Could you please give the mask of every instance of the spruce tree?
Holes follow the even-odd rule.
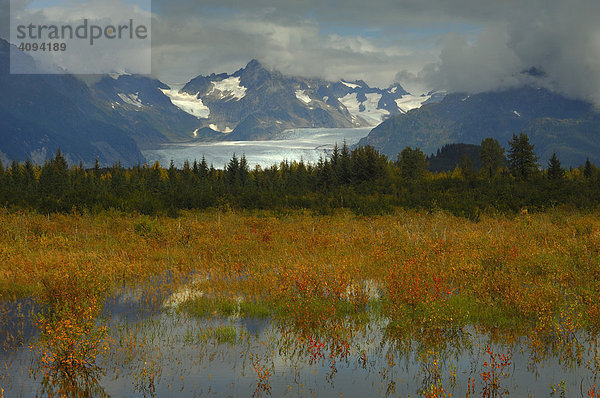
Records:
[[[467,154],[463,154],[460,159],[458,167],[459,166],[465,178],[469,180],[469,179],[473,179],[475,176],[475,171],[472,160]]]
[[[100,176],[100,170],[99,161],[98,157],[95,158],[94,169],[94,176],[97,178],[101,177]]]
[[[244,153],[243,153],[240,159],[239,163],[238,174],[238,178],[242,185],[244,185],[248,179],[249,171],[250,171],[248,163]]]
[[[338,166],[338,162],[340,158],[340,151],[337,142],[336,142],[333,149],[331,157],[331,162],[334,168],[335,168]]]
[[[344,140],[340,156],[340,168],[339,175],[337,175],[337,179],[343,184],[347,184],[351,183],[352,175],[352,171],[351,158],[349,149],[345,140]],[[335,169],[334,172],[335,175]]]
[[[538,158],[534,152],[534,145],[530,144],[528,136],[521,132],[520,135],[513,134],[513,139],[509,142],[508,165],[511,172],[517,179],[526,180],[530,178],[534,173],[538,171]]]
[[[69,182],[68,177],[68,165],[66,160],[59,149],[58,149],[54,158],[46,162],[42,168],[39,181],[42,194],[50,196],[55,199],[60,199],[63,195]]]
[[[491,178],[496,175],[499,169],[503,166],[505,162],[504,155],[505,150],[499,143],[496,139],[492,138],[485,138],[481,143],[481,148],[480,157],[482,164],[482,170]]]
[[[562,167],[560,161],[557,156],[555,152],[554,152],[548,163],[547,175],[550,180],[560,180],[564,177],[565,171]]]
[[[413,149],[407,146],[398,156],[398,162],[397,162],[401,169],[401,174],[403,178],[410,180],[415,180],[421,178],[427,170],[428,166],[426,155],[418,148]]]
[[[239,171],[240,167],[240,163],[235,153],[233,153],[232,158],[226,166],[225,170],[227,178],[227,182],[231,187],[235,185],[239,185],[239,179],[240,173]]]
[[[209,173],[209,167],[207,163],[204,155],[203,154],[199,168],[199,170],[200,176],[204,178],[208,177]]]
[[[584,168],[583,173],[586,178],[591,178],[593,174],[593,166],[590,161],[588,157],[584,166]]]

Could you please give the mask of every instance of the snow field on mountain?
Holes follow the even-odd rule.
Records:
[[[209,95],[214,93],[219,92],[222,99],[233,97],[229,99],[239,100],[245,97],[247,88],[241,85],[240,78],[239,76],[237,77],[229,77],[220,81],[212,81],[213,87],[208,93]]]
[[[210,109],[204,104],[200,98],[197,98],[197,95],[192,95],[184,92],[180,92],[177,90],[173,90],[161,89],[162,92],[171,99],[171,101],[175,106],[179,108],[185,112],[194,116],[198,118],[208,118],[210,115]]]
[[[390,113],[384,109],[378,109],[378,104],[381,98],[381,94],[374,93],[366,94],[367,100],[363,102],[358,102],[357,93],[350,93],[343,97],[338,99],[347,109],[353,116],[361,117],[362,118],[373,126],[377,125],[383,121]],[[364,111],[360,110],[361,105],[364,105]]]
[[[395,100],[397,107],[403,112],[407,112],[412,109],[418,108],[432,96],[427,95],[425,96],[417,96],[408,94],[403,96],[401,98]]]
[[[312,100],[305,92],[304,90],[296,90],[295,92],[296,98],[303,102],[307,104],[311,102]]]
[[[132,94],[128,94],[120,93],[119,92],[118,97],[126,103],[137,107],[139,108],[143,107],[143,105],[138,96],[138,93]]]

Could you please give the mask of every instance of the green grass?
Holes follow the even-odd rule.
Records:
[[[209,333],[209,337],[215,340],[219,344],[229,344],[233,345],[237,343],[238,337],[237,331],[234,327],[230,326],[220,326],[214,329],[210,329]]]

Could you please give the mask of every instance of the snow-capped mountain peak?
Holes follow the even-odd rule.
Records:
[[[357,127],[374,126],[391,116],[403,113],[420,105],[432,98],[411,96],[397,82],[386,89],[371,87],[363,80],[351,81],[344,79],[335,82],[286,76],[275,70],[268,69],[254,58],[244,67],[231,74],[222,73],[196,77],[186,84],[179,92],[165,91],[175,106],[201,119],[203,127],[224,126],[219,131],[228,131],[233,128],[230,139],[266,139],[286,129],[304,127]]]
[[[212,86],[211,90],[206,95],[216,95],[222,100],[228,101],[233,99],[238,101],[243,98],[246,94],[247,88],[240,84],[240,76],[232,76],[221,80],[217,80],[212,82]]]

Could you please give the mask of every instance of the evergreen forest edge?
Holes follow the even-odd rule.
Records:
[[[169,168],[162,168],[157,162],[124,169],[119,163],[107,168],[84,169],[81,165],[69,166],[60,150],[41,167],[28,160],[22,162],[14,161],[6,167],[0,163],[0,203],[9,209],[27,209],[44,213],[81,211],[96,212],[111,209],[124,212],[138,212],[143,214],[177,216],[181,209],[257,209],[281,212],[297,209],[307,209],[318,214],[330,214],[344,207],[359,215],[375,215],[389,213],[396,207],[449,211],[453,214],[477,221],[482,214],[515,213],[522,211],[539,211],[558,206],[564,206],[582,209],[597,209],[600,202],[600,170],[588,160],[585,165],[565,170],[556,155],[542,168],[527,135],[515,133],[506,150],[493,138],[484,139],[478,149],[479,159],[463,154],[453,171],[428,171],[429,164],[435,157],[429,158],[418,148],[407,147],[398,154],[397,159],[392,161],[369,145],[350,149],[345,143],[341,148],[336,145],[330,157],[312,164],[301,161],[285,162],[265,168],[257,167],[250,169],[244,154],[239,158],[234,154],[224,169],[216,169],[204,160],[184,163],[182,168],[176,168],[172,161]],[[460,144],[455,144],[456,151],[460,154]]]

